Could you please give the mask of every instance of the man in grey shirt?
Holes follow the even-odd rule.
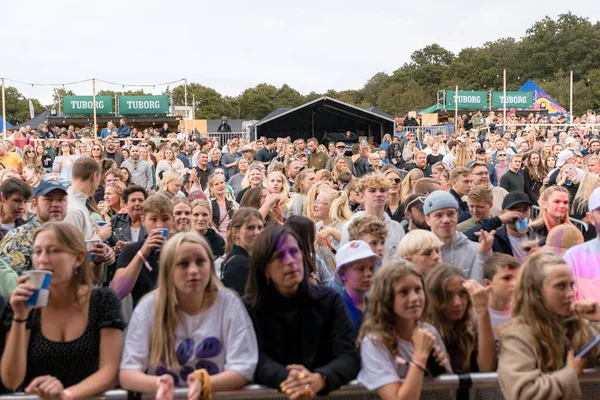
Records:
[[[151,190],[153,182],[152,175],[152,166],[147,162],[139,158],[139,146],[133,146],[130,150],[130,157],[121,164],[121,167],[127,168],[131,176],[131,182],[136,185],[143,187],[147,190]]]
[[[237,143],[233,141],[230,141],[227,146],[228,148],[228,152],[222,155],[221,162],[226,169],[227,167],[228,175],[231,177],[237,173],[237,169],[238,161],[241,157],[237,155],[237,152],[239,147]]]

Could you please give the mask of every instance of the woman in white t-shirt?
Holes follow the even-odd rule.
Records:
[[[189,399],[197,399],[207,391],[217,392],[238,389],[252,380],[258,359],[258,347],[252,323],[240,299],[232,292],[222,286],[216,277],[213,258],[209,245],[202,237],[192,232],[181,232],[172,237],[161,251],[160,268],[157,289],[149,294],[140,301],[134,311],[129,325],[120,368],[120,381],[123,389],[145,393],[157,393],[157,398],[173,398],[175,387],[190,387]]]
[[[452,373],[449,360],[442,340],[436,329],[431,325],[422,321],[427,305],[424,282],[421,272],[412,264],[405,261],[392,261],[380,269],[375,276],[368,303],[368,311],[360,332],[358,341],[361,353],[362,365],[357,380],[370,390],[375,390],[382,400],[401,399],[420,399],[424,375],[436,376],[442,373]]]

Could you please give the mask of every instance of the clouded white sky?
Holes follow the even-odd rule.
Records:
[[[520,38],[532,24],[547,15],[553,18],[569,11],[595,22],[600,19],[600,9],[590,0],[527,2],[512,0],[500,2],[430,0],[415,2],[384,0],[306,0],[299,2],[268,0],[243,1],[239,0],[197,1],[119,0],[90,1],[72,0],[29,0],[2,4],[2,57],[0,77],[30,82],[66,82],[95,77],[104,80],[129,84],[151,84],[184,78],[213,88],[225,95],[238,95],[245,89],[264,82],[279,86],[286,83],[302,93],[361,88],[370,77],[381,71],[390,73],[408,61],[412,52],[432,43],[437,43],[454,52],[508,36]],[[50,103],[53,87],[35,87],[7,82],[26,96],[39,98],[43,103]],[[91,94],[91,83],[68,87],[77,94]],[[115,86],[98,84],[97,89],[123,90]],[[151,92],[158,93],[165,87],[158,87]]]

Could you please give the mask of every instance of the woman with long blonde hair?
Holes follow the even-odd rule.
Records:
[[[287,203],[288,204],[289,185],[285,176],[280,171],[272,171],[267,176],[267,190],[269,194],[278,194],[280,197],[279,201],[275,204],[274,210],[276,219],[282,224],[287,215],[288,211]]]
[[[71,222],[46,222],[34,232],[31,261],[37,272],[51,272],[51,279],[46,275],[47,282],[37,292],[33,284],[34,275],[23,274],[18,278],[17,285],[10,297],[10,310],[5,314],[13,317],[8,321],[10,327],[1,361],[1,377],[3,385],[12,390],[22,386],[27,393],[48,399],[81,399],[93,397],[114,387],[118,372],[122,341],[122,335],[125,325],[118,297],[111,288],[95,287],[91,261],[80,231]],[[31,308],[27,301],[39,299],[38,293],[42,294],[46,288],[47,306],[40,308]],[[96,248],[90,251],[92,258],[104,253],[99,243]]]
[[[460,167],[466,167],[468,163],[472,160],[469,156],[466,146],[462,143],[459,142],[456,146],[455,160],[454,163],[453,168]]]
[[[333,166],[332,173],[334,180],[335,181],[337,181],[340,173],[345,172],[345,171],[350,172],[346,160],[347,159],[343,156],[336,156],[333,162]]]
[[[318,221],[315,217],[314,213],[314,209],[318,195],[325,188],[329,189],[333,189],[331,183],[326,181],[318,181],[311,187],[306,197],[306,200],[304,206],[304,215],[315,223]]]
[[[600,307],[593,299],[578,303],[574,301],[574,278],[571,270],[562,257],[554,254],[540,252],[530,257],[521,269],[514,292],[512,304],[512,319],[500,332],[501,349],[498,366],[498,379],[505,398],[520,400],[539,399],[552,400],[581,398],[581,391],[578,378],[582,373],[584,366],[593,367],[597,364],[599,354],[597,347],[582,358],[575,357],[573,353],[586,345],[598,332],[588,321],[600,322]]]
[[[423,172],[420,169],[416,168],[408,172],[402,181],[401,185],[400,194],[400,202],[404,203],[408,197],[412,194],[413,188],[417,180],[423,178],[424,176]]]
[[[540,214],[534,221],[530,223],[530,227],[535,232],[542,236],[546,237],[551,229],[557,225],[566,224],[572,224],[569,218],[569,193],[566,188],[559,186],[552,186],[543,191],[539,199]]]
[[[327,263],[331,272],[335,272],[335,254],[340,246],[341,236],[341,226],[353,216],[350,210],[347,196],[342,195],[337,191],[331,188],[323,187],[317,197],[314,205],[313,216],[317,221],[315,225],[315,229],[316,235],[315,240],[316,244],[315,249],[320,258]]]
[[[587,171],[584,175],[572,203],[570,214],[573,218],[580,220],[586,219],[588,208],[588,201],[593,190],[600,185],[600,175],[591,171]]]
[[[31,145],[26,145],[23,150],[23,156],[22,158],[23,162],[23,166],[32,165],[39,166],[41,169],[42,165],[42,164],[40,160],[36,157],[35,150]]]
[[[424,376],[430,376],[427,368],[430,354],[433,350],[437,364],[446,372],[452,373],[445,347],[439,333],[434,326],[423,321],[427,310],[427,297],[422,273],[413,265],[405,261],[392,261],[380,269],[374,278],[369,297],[367,312],[359,334],[358,345],[361,353],[362,367],[357,379],[370,390],[376,390],[378,396],[384,400],[408,399],[415,400],[420,398]]]
[[[223,287],[216,276],[212,252],[207,242],[194,232],[181,232],[172,237],[161,250],[160,265],[157,288],[141,300],[134,310],[125,342],[119,377],[123,389],[145,393],[156,393],[158,399],[173,399],[175,387],[189,387],[188,399],[210,398],[212,392],[236,390],[251,381],[258,361],[258,348],[253,327],[244,306],[238,296]]]
[[[487,289],[482,287],[477,281],[466,279],[461,269],[453,265],[445,264],[438,264],[429,271],[425,280],[425,284],[429,301],[428,314],[428,320],[439,332],[447,350],[451,361],[452,369],[455,373],[484,372],[494,372],[496,367],[496,347],[488,309],[488,298]],[[477,311],[477,319],[473,318],[473,310]]]

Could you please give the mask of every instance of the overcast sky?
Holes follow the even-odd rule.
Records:
[[[273,0],[162,1],[154,0],[87,1],[75,0],[3,1],[0,77],[30,82],[59,83],[95,77],[104,80],[129,84],[158,83],[184,78],[213,88],[225,95],[238,95],[245,89],[264,82],[280,87],[284,82],[303,93],[361,88],[368,79],[379,71],[390,73],[408,61],[413,51],[435,42],[456,53],[463,47],[475,47],[507,36],[521,38],[532,24],[547,15],[553,18],[568,11],[596,22],[600,19],[600,9],[590,0],[528,2],[511,0],[499,2],[430,0],[414,2],[386,0],[305,0],[296,2]],[[52,87],[41,88],[7,82],[29,97],[36,97],[46,104],[51,101]],[[91,94],[91,84],[69,87],[78,94]],[[99,83],[97,90],[106,89],[118,90],[122,88]],[[159,93],[165,87],[158,87],[152,92]]]

